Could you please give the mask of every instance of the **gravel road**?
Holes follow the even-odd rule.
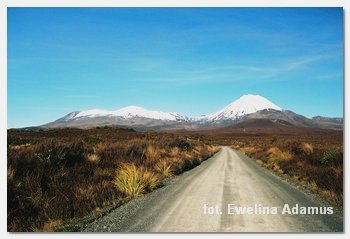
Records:
[[[301,207],[315,207],[320,208],[329,207],[321,199],[302,190],[258,165],[252,160],[242,154],[227,147],[222,147],[221,151],[194,169],[170,180],[167,185],[141,198],[133,200],[90,224],[86,226],[85,231],[90,232],[343,232],[343,217],[336,211],[332,214],[306,214],[308,215],[282,213],[283,208],[287,204],[291,210],[297,203],[301,211]],[[242,210],[246,206],[246,211],[238,215],[235,207]],[[273,214],[273,208],[277,208],[277,214]],[[249,210],[254,210],[251,215]],[[268,209],[271,214],[266,214]],[[265,209],[265,215],[261,211]]]

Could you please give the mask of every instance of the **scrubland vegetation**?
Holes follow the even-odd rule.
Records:
[[[218,151],[219,147],[213,145],[229,145],[254,159],[258,164],[285,176],[303,185],[336,205],[343,206],[343,131],[327,130],[297,130],[280,132],[271,130],[259,131],[255,130],[229,129],[175,133],[139,132],[132,130],[103,127],[89,130],[71,129],[50,130],[37,132],[13,130],[8,130],[8,159],[7,163],[8,191],[8,231],[51,231],[74,220],[119,204],[123,200],[139,196],[161,187],[165,179],[182,173],[195,167]]]
[[[237,149],[255,160],[259,164],[280,174],[284,174],[295,181],[302,184],[313,192],[318,194],[336,205],[343,205],[343,143],[342,132],[332,132],[328,134],[309,133],[294,135],[273,136],[269,135],[261,136],[252,136],[235,140],[232,141],[232,148]]]
[[[177,135],[169,133],[141,132],[125,129],[100,128],[91,130],[69,129],[52,130],[36,132],[8,130],[8,163],[7,167],[8,185],[8,231],[51,231],[75,218],[80,218],[92,212],[112,205],[121,198],[140,196],[162,186],[162,180],[191,169],[217,152],[219,148],[205,143],[197,138]]]

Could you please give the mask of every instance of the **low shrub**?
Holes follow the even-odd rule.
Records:
[[[17,137],[8,137],[8,145],[13,145],[11,146],[20,145],[24,145],[30,143],[30,140],[25,138]]]
[[[87,136],[83,138],[83,142],[89,144],[93,145],[101,143],[102,141],[101,137],[95,136]]]
[[[323,154],[322,158],[319,159],[319,163],[323,165],[327,165],[335,162],[337,159],[342,158],[342,154],[336,150],[332,149],[331,149],[323,152]]]
[[[171,147],[178,147],[179,149],[187,151],[191,149],[191,146],[189,142],[188,142],[184,139],[177,139],[168,145]]]
[[[275,136],[271,139],[270,143],[273,144],[275,144],[277,141],[278,140],[276,136]]]

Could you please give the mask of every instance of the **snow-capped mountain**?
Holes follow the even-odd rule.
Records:
[[[114,126],[141,129],[157,129],[163,127],[174,127],[192,121],[188,117],[175,113],[150,110],[136,106],[129,106],[127,107],[112,111],[100,109],[96,109],[81,111],[74,111],[59,119],[50,123],[40,126],[43,128],[63,128],[67,127],[86,128],[90,128],[98,126]]]
[[[92,110],[76,111],[72,112],[61,118],[55,121],[42,126],[46,128],[53,128],[72,127],[87,128],[105,125],[110,125],[126,127],[141,128],[152,128],[156,129],[160,127],[170,127],[195,128],[200,125],[206,124],[221,125],[224,121],[226,125],[230,122],[236,121],[246,115],[265,109],[270,109],[281,110],[281,108],[260,95],[244,95],[218,112],[198,118],[193,118],[175,113],[150,110],[137,106],[130,106],[116,110],[90,109]]]
[[[247,120],[258,119],[281,120],[297,126],[325,128],[342,128],[343,122],[340,120],[335,120],[322,117],[317,117],[311,119],[287,110],[283,110],[278,106],[267,99],[259,95],[254,95],[248,94],[241,97],[217,112],[197,118],[193,118],[175,113],[150,110],[137,106],[130,106],[116,110],[108,111],[109,110],[96,109],[81,111],[74,111],[59,119],[50,123],[36,127],[39,128],[63,128],[67,127],[86,128],[90,128],[98,126],[111,126],[124,127],[145,130],[174,129],[189,130],[207,128],[213,128],[227,126]]]
[[[282,110],[281,108],[273,103],[267,99],[259,95],[254,95],[248,94],[242,96],[238,99],[220,110],[214,113],[200,118],[201,121],[216,121],[233,120],[237,120],[242,117],[249,114],[254,113],[261,110],[267,109]]]
[[[76,120],[84,118],[111,117],[120,117],[125,119],[129,119],[137,117],[152,119],[158,120],[179,121],[185,121],[189,119],[185,116],[183,116],[176,113],[165,112],[159,111],[149,110],[141,107],[135,106],[130,106],[113,111],[104,110],[100,109],[95,109],[83,111],[73,112],[60,119],[65,121]]]

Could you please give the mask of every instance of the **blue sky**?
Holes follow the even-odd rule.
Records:
[[[112,110],[133,104],[155,110],[170,111],[193,116],[211,113],[218,110],[244,94],[260,94],[281,107],[309,117],[317,115],[332,116],[343,116],[343,10],[339,8],[8,8],[8,128],[43,124],[54,120],[72,111],[99,108]]]

